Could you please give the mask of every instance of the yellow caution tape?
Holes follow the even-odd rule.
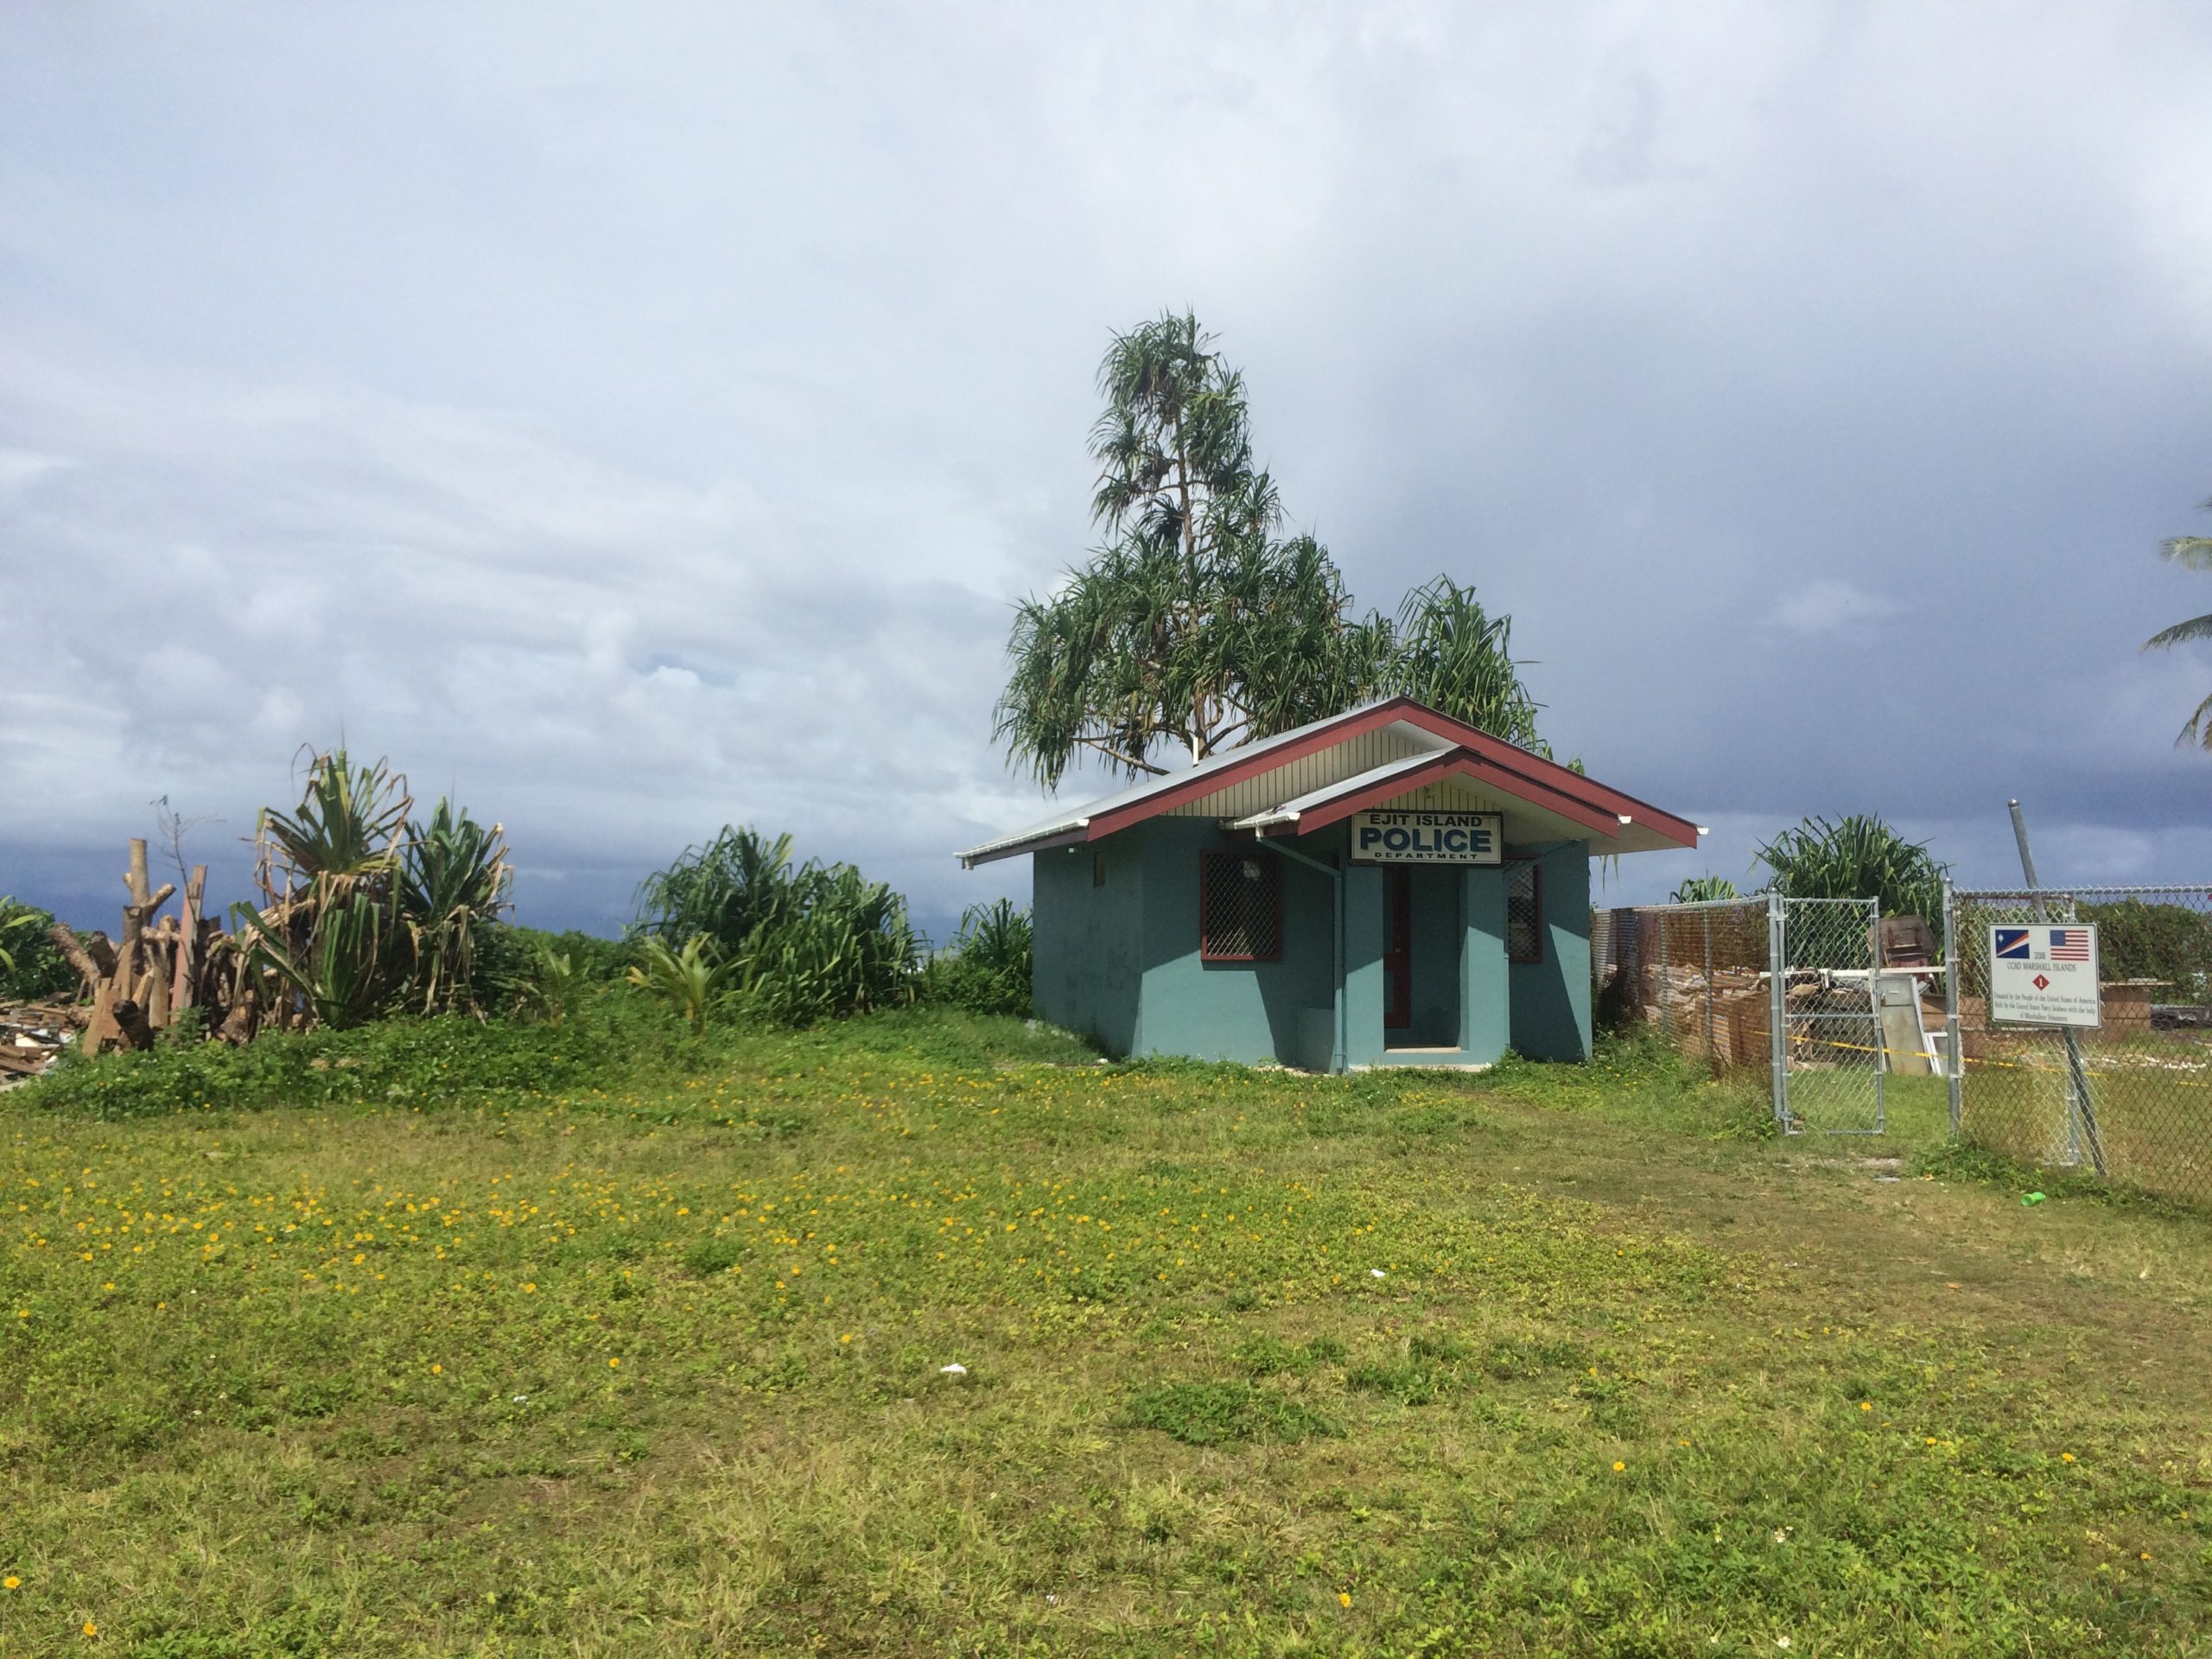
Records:
[[[1792,1036],[1789,1041],[1801,1046],[1824,1046],[1856,1052],[1929,1059],[1924,1050],[1897,1051],[1880,1046],[1853,1044],[1833,1039]],[[1965,1065],[2037,1072],[2057,1076],[2067,1076],[2068,1068],[1982,1057],[1961,1056]],[[2212,1084],[2175,1077],[2163,1067],[2158,1070],[2164,1081],[2177,1087],[2201,1089],[2212,1088]],[[2109,1066],[2100,1069],[2086,1059],[2083,1070],[2105,1076],[2128,1075],[2129,1068]]]

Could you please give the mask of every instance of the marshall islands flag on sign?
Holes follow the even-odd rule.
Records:
[[[2094,1027],[2101,1024],[2096,932],[2094,926],[1992,926],[1989,1014],[1995,1020],[2020,1024]]]
[[[2043,928],[1995,928],[1994,957],[2002,959],[2032,960],[2037,954],[2034,947],[2040,943],[2050,960],[2088,963],[2092,957],[2092,929],[2084,927]]]

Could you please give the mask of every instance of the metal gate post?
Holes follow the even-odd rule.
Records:
[[[1946,985],[1946,1065],[1950,1135],[1955,1141],[1959,1136],[1962,1122],[1963,1058],[1961,1038],[1959,963],[1956,933],[1956,899],[1948,875],[1942,882],[1943,925],[1943,958]]]
[[[1772,1104],[1776,1120],[1785,1134],[1791,1130],[1788,1091],[1785,975],[1785,901],[1779,893],[1768,893],[1770,1052]]]
[[[1887,1034],[1882,1013],[1881,994],[1880,900],[1876,899],[1866,900],[1870,921],[1868,929],[1869,958],[1868,984],[1875,1055],[1875,1134],[1885,1134],[1885,1081],[1888,1067]]]
[[[2086,1129],[2094,1169],[2101,1179],[2107,1172],[2087,1073],[2075,1031],[2069,1026],[2062,1031],[2067,1060],[2069,1162],[2079,1163],[2079,1136]],[[2035,918],[2040,924],[2049,918],[2031,851],[2024,817],[2019,803],[2016,798],[2008,804]],[[2073,912],[2073,900],[2068,899],[2069,920]]]

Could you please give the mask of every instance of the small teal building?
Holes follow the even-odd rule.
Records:
[[[1530,1058],[1580,1061],[1591,1053],[1589,860],[1698,845],[1698,826],[1406,698],[1392,698],[1254,743],[1055,816],[960,855],[964,867],[1025,855],[1033,862],[1034,1004],[1039,1016],[1087,1034],[1116,1056],[1170,1055],[1338,1071],[1394,1065],[1481,1067],[1510,1049]]]

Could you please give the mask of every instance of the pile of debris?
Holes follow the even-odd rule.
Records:
[[[267,971],[257,971],[235,936],[224,931],[219,918],[204,915],[206,866],[195,866],[187,878],[178,913],[156,918],[178,891],[175,883],[150,887],[145,840],[130,842],[120,941],[97,931],[82,935],[59,923],[50,931],[54,944],[75,967],[86,987],[89,1007],[73,1012],[82,1023],[78,1045],[86,1056],[117,1049],[149,1049],[158,1034],[189,1019],[202,1034],[238,1045],[251,1040],[265,1020],[282,1024],[286,1002]]]
[[[79,1007],[48,1004],[28,1004],[17,1006],[0,1006],[0,1089],[41,1074],[57,1061],[66,1046],[74,1042],[86,1013]]]

